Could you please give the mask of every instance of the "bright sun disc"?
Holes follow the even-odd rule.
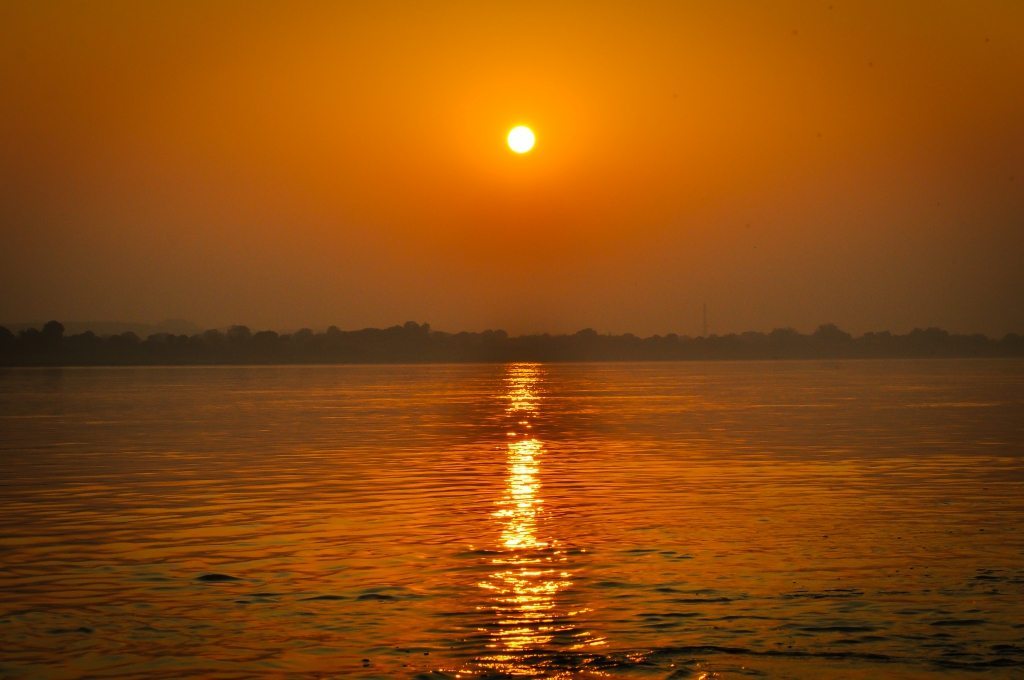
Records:
[[[508,145],[512,151],[520,154],[525,153],[531,150],[535,143],[535,136],[531,129],[522,125],[514,127],[508,134],[507,139]]]

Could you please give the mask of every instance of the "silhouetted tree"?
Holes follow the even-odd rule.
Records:
[[[834,344],[838,344],[848,342],[852,340],[852,336],[848,333],[840,329],[833,323],[827,323],[819,326],[813,334],[813,338],[819,342]]]
[[[219,347],[223,345],[225,341],[225,335],[220,331],[213,328],[202,333],[202,341],[212,347]]]
[[[64,325],[57,321],[52,320],[43,325],[42,331],[42,335],[44,339],[49,342],[59,342],[63,337],[65,329]]]
[[[252,334],[249,328],[243,325],[234,325],[229,328],[227,335],[228,341],[237,345],[243,345],[251,339]]]

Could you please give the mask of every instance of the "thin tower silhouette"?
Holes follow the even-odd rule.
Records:
[[[708,326],[707,305],[705,302],[703,305],[703,337],[708,337]]]

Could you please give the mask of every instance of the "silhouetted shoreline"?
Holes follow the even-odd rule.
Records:
[[[144,339],[131,332],[101,337],[90,331],[67,336],[61,323],[52,320],[39,329],[25,329],[16,334],[0,326],[0,366],[172,365],[370,363],[396,363],[634,361],[773,359],[982,357],[1024,357],[1024,335],[1010,334],[996,340],[980,334],[958,335],[936,328],[916,329],[904,335],[876,331],[855,338],[832,324],[821,325],[813,334],[802,334],[792,329],[703,337],[669,335],[641,338],[631,334],[611,335],[585,329],[572,334],[510,336],[503,330],[451,333],[432,330],[429,325],[409,322],[384,329],[341,330],[333,326],[320,334],[308,329],[286,334],[234,326],[226,332],[211,330],[193,335],[153,334]]]

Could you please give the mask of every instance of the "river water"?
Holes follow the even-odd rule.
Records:
[[[1011,360],[735,362],[467,365],[5,369],[0,376],[0,678],[140,677],[567,678],[923,678],[1024,677],[1024,362]]]

